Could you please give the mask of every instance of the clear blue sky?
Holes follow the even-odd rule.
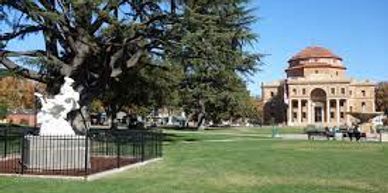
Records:
[[[262,68],[263,72],[258,72],[255,76],[251,77],[251,81],[248,86],[252,95],[259,95],[261,92],[259,85],[264,82],[285,78],[284,70],[287,66],[287,60],[293,55],[302,49],[308,46],[315,45],[326,47],[344,59],[344,63],[348,69],[348,75],[355,78],[377,81],[388,80],[388,0],[327,0],[323,1],[317,0],[251,0],[250,7],[257,8],[254,14],[260,18],[257,23],[252,26],[253,31],[261,36],[259,41],[255,46],[254,50],[258,51],[265,54],[269,54],[264,60],[265,64]],[[23,41],[11,41],[8,45],[8,49],[18,50],[43,48],[41,35],[28,37]]]
[[[264,82],[280,79],[285,77],[284,69],[287,67],[287,60],[293,55],[305,47],[313,45],[323,46],[327,48],[344,59],[344,63],[348,69],[347,74],[352,77],[362,79],[369,79],[375,81],[388,80],[388,0],[327,0],[323,1],[317,0],[251,0],[251,6],[256,7],[255,16],[262,18],[252,27],[253,31],[261,36],[256,46],[255,50],[270,55],[264,58],[266,65],[262,67],[263,72],[258,72],[251,80],[249,87],[252,95],[262,94],[259,85]]]

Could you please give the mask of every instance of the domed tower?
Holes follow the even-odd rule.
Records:
[[[306,126],[312,124],[319,126],[332,126],[350,125],[354,120],[347,112],[375,112],[375,86],[373,82],[360,80],[356,80],[346,75],[346,68],[342,62],[342,58],[325,48],[316,46],[312,46],[304,49],[291,58],[288,62],[289,65],[286,70],[287,78],[283,80],[279,80],[268,83],[262,84],[262,92],[264,121],[269,124],[272,119],[278,123],[285,123],[290,126]]]
[[[286,69],[287,77],[307,77],[305,78],[314,77],[329,77],[333,78],[336,77],[341,78],[345,76],[346,67],[342,64],[342,58],[333,53],[329,50],[322,47],[314,46],[312,47],[308,47],[304,49],[291,58],[288,62],[290,66]]]

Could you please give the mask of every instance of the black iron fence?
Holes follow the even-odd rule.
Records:
[[[83,176],[129,165],[135,163],[144,161],[162,156],[162,134],[161,130],[120,130],[116,131],[106,130],[92,130],[84,136],[38,136],[36,131],[32,130],[9,128],[2,128],[0,131],[0,173],[43,175],[54,175]]]

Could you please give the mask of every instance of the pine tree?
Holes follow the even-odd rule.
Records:
[[[251,10],[246,9],[247,1],[235,0],[218,1],[206,0],[200,0],[198,1],[186,1],[186,5],[183,13],[182,21],[178,27],[183,35],[179,42],[181,48],[173,53],[169,57],[182,66],[184,77],[181,84],[181,92],[182,104],[189,115],[189,119],[197,119],[196,127],[200,129],[206,117],[208,118],[227,113],[232,114],[234,110],[230,102],[222,104],[219,101],[237,101],[236,105],[243,100],[239,95],[247,90],[243,79],[245,75],[253,73],[257,70],[257,66],[261,64],[261,55],[248,53],[244,50],[245,46],[251,44],[256,40],[256,36],[251,32],[249,25],[256,20],[251,14]]]

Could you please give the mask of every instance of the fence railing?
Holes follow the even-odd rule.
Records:
[[[54,175],[83,176],[111,169],[116,168],[162,156],[162,134],[161,130],[125,130],[121,131],[101,130],[92,130],[84,136],[39,136],[34,132],[25,130],[21,132],[10,128],[2,128],[0,131],[0,173],[28,174],[39,175]]]

